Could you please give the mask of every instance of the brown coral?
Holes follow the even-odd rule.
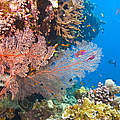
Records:
[[[71,5],[69,1],[68,3],[67,1],[65,2],[60,6],[59,7],[56,14],[57,24],[55,28],[57,32],[57,35],[62,36],[65,40],[69,42],[70,40],[74,40],[75,36],[75,31],[79,31],[78,32],[80,35],[80,30],[79,26],[82,22],[83,15],[82,12],[84,8],[83,3],[83,1],[80,2],[80,4]]]

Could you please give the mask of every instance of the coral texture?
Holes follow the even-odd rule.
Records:
[[[98,87],[99,88],[93,89],[95,90],[90,89],[90,93],[89,93],[91,97],[96,101],[94,102],[98,102],[102,101],[104,103],[108,104],[109,102],[109,104],[113,102],[114,96],[115,95],[111,95],[110,92],[109,88],[108,88],[99,82]]]
[[[95,71],[98,66],[99,62],[100,64],[100,59],[102,55],[101,49],[96,46],[98,45],[91,43],[93,42],[86,43],[88,42],[83,41],[80,43],[75,47],[74,46],[71,48],[67,48],[67,51],[66,49],[65,53],[61,59],[56,61],[55,62],[51,67],[52,74],[57,76],[63,80],[63,82],[67,83],[71,78],[74,78],[78,76],[78,77],[82,79],[83,78],[85,77],[85,71],[91,72]],[[80,50],[81,52],[82,50],[87,51],[83,54],[79,55]],[[78,57],[76,57],[75,53],[76,55],[77,53]],[[94,56],[94,58],[91,57]]]
[[[37,17],[38,11],[36,11],[37,7],[33,1],[31,0],[13,0],[15,1],[6,0],[2,1],[4,0],[0,1],[0,38],[3,38],[9,34],[11,34],[17,30],[15,29],[22,29],[22,31],[25,27],[26,26],[31,23],[32,27],[34,25],[36,25],[36,20],[38,19]]]
[[[62,116],[63,119],[66,120],[70,119],[79,120],[77,119],[85,120],[90,119],[90,120],[94,119],[99,120],[103,119],[110,120],[114,119],[115,120],[119,120],[120,116],[119,111],[115,109],[112,109],[112,107],[108,105],[102,103],[100,104],[95,104],[95,103],[90,101],[88,98],[84,98],[83,102],[84,103],[80,104],[79,103],[72,106],[66,107],[66,108]]]
[[[10,75],[10,79],[5,81],[4,80],[3,87],[5,87],[1,92],[2,95],[4,89],[5,90],[6,88],[10,88],[10,90],[13,96],[12,97],[13,99],[16,93],[17,93],[18,89],[17,89],[20,84],[19,83],[18,81],[18,85],[15,80],[16,80],[16,75],[21,76],[19,77],[24,77],[28,76],[29,72],[33,69],[34,70],[39,70],[39,68],[47,65],[48,64],[48,60],[53,56],[55,48],[51,46],[47,47],[46,42],[44,37],[39,35],[40,36],[35,37],[31,29],[29,29],[29,25],[24,31],[25,32],[17,30],[13,36],[8,36],[3,39],[2,40],[0,46],[0,54],[1,54],[0,58],[1,68],[1,75],[11,74]],[[14,79],[14,82],[12,82],[12,79]],[[21,84],[23,84],[22,82],[21,80]],[[37,37],[37,42],[36,40]]]
[[[65,2],[61,5],[60,5],[58,10],[57,11],[56,20],[57,18],[57,24],[55,28],[57,32],[57,35],[62,36],[65,40],[69,42],[69,41],[74,39],[75,37],[75,31],[80,31],[79,27],[77,27],[81,24],[83,15],[82,12],[84,7],[83,4],[83,0],[81,0],[80,4],[71,5],[70,3],[66,1],[67,2]],[[80,32],[79,33],[80,35]]]
[[[36,42],[35,37],[32,31],[31,31],[28,26],[24,31],[17,31],[14,36],[9,36],[3,39],[2,38],[1,48],[1,63],[3,67],[3,70],[1,71],[5,71],[5,69],[9,68],[10,72],[10,74],[14,76],[14,75],[18,75],[22,77],[24,77],[28,75],[25,73],[29,72],[28,64],[32,64],[30,65],[36,69],[39,69],[40,66],[45,66],[48,62],[47,60],[51,58],[53,55],[54,51],[54,47],[51,46],[47,48],[46,42],[44,37],[42,36],[38,36],[38,42]],[[5,64],[2,64],[3,63]]]

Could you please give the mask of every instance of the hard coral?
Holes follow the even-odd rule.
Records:
[[[110,79],[107,79],[105,82],[105,86],[102,86],[104,85],[100,82],[99,81],[98,88],[94,89],[95,90],[90,89],[89,94],[92,99],[96,101],[94,102],[100,102],[100,101],[106,104],[110,104],[114,106],[116,106],[117,103],[119,106],[119,102],[116,100],[118,99],[116,95],[117,94],[119,94],[120,92],[119,86],[116,86],[114,82]]]
[[[100,119],[113,120],[111,119],[118,120],[120,117],[120,112],[119,114],[118,110],[114,109],[110,106],[103,103],[99,104],[95,104],[95,103],[90,101],[88,98],[84,98],[83,101],[83,103],[81,104],[76,104],[72,106],[67,107],[64,112],[62,116],[62,118],[66,120],[69,119],[75,120],[82,119],[80,120],[84,119],[84,120],[88,119],[92,120],[90,119]]]
[[[94,13],[93,8],[94,10],[94,4],[91,4],[91,2],[87,0],[63,0],[59,1],[59,6],[57,10],[55,15],[56,21],[55,29],[58,36],[60,36],[66,40],[65,42],[63,39],[64,43],[67,41],[67,43],[71,44],[72,43],[76,43],[76,41],[80,41],[81,42],[83,40],[89,41],[88,42],[93,40],[99,32],[101,29],[103,32],[103,28],[101,26],[104,22],[99,19]]]
[[[53,111],[53,109],[49,108],[47,102],[45,101],[38,102],[36,101],[33,106],[32,110],[29,111],[21,114],[22,120],[29,120],[27,119],[32,120],[45,120],[49,117],[54,114]]]
[[[90,90],[90,94],[89,92],[91,98],[93,98],[96,102],[101,101],[104,103],[108,104],[109,102],[109,104],[113,102],[114,96],[110,94],[110,93],[109,89],[105,86],[102,86],[104,85],[99,82],[98,86],[99,87],[93,90]]]
[[[88,93],[88,91],[82,86],[81,88],[76,90],[75,93],[75,98],[78,99],[84,99],[82,98],[87,97]]]

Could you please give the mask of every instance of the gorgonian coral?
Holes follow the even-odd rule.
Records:
[[[26,74],[29,70],[28,66],[29,64],[36,69],[39,69],[40,66],[45,66],[48,62],[47,60],[51,58],[53,55],[54,51],[54,47],[48,47],[48,50],[46,45],[45,38],[42,36],[37,36],[38,42],[36,42],[35,37],[33,34],[33,33],[28,27],[23,31],[25,32],[17,30],[14,36],[9,36],[3,39],[2,38],[2,43],[0,45],[1,51],[1,64],[3,67],[2,71],[4,71],[8,68],[9,72],[10,70],[11,75],[18,75],[22,77],[24,77],[28,74]]]
[[[27,91],[25,92],[19,92],[23,94],[19,95],[23,97],[32,93],[35,93],[35,91],[38,93],[42,94],[43,96],[48,97],[52,95],[59,97],[63,94],[64,94],[65,88],[70,87],[72,82],[69,80],[72,78],[79,77],[82,79],[84,76],[85,78],[85,71],[91,72],[95,71],[98,66],[99,62],[100,64],[100,59],[102,55],[101,49],[96,46],[98,45],[91,43],[93,42],[88,43],[84,41],[81,42],[83,43],[77,43],[79,44],[75,47],[69,48],[65,51],[63,56],[59,59],[52,63],[48,68],[38,71],[39,72],[32,76],[28,76],[27,80],[26,78],[27,83],[25,84],[21,84],[21,91]],[[86,51],[84,52],[82,54],[82,51]]]
[[[48,60],[53,56],[55,48],[51,46],[47,47],[46,42],[44,37],[39,35],[35,37],[31,29],[29,29],[29,25],[24,31],[16,31],[14,35],[12,36],[8,36],[3,39],[2,40],[0,46],[0,65],[1,63],[0,70],[0,75],[3,75],[5,80],[3,84],[3,89],[0,94],[5,93],[6,89],[9,89],[13,96],[12,97],[13,99],[18,90],[18,83],[16,81],[16,75],[20,76],[21,77],[26,77],[31,69],[38,70],[39,70],[39,68],[47,65],[48,64]],[[6,79],[5,75],[8,74],[10,75],[8,79]],[[37,42],[36,40],[37,38]]]
[[[55,62],[52,66],[51,64],[51,69],[52,73],[56,75],[57,76],[58,76],[66,82],[70,79],[78,76],[78,77],[82,79],[83,78],[85,77],[85,71],[91,72],[95,71],[98,66],[99,62],[100,64],[100,59],[102,55],[101,49],[96,46],[98,45],[91,43],[93,42],[86,43],[88,42],[82,41],[83,42],[79,43],[78,44],[75,48],[74,46],[71,48],[67,48],[67,51],[66,49],[65,53],[61,59],[56,61]]]

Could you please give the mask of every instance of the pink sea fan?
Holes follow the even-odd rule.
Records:
[[[0,87],[4,87],[3,88],[0,93],[0,96],[5,95],[3,96],[7,96],[6,92],[7,94],[7,91],[11,92],[12,96],[12,101],[16,96],[17,95],[19,88],[18,90],[19,86],[17,82],[14,78],[15,77],[10,77],[10,75],[4,74],[0,76],[0,81],[1,79],[0,83]]]
[[[31,83],[29,79],[27,80],[29,81],[25,82],[25,79],[30,78],[28,77],[28,73],[30,70],[29,65],[31,65],[34,69],[39,70],[39,68],[47,65],[48,64],[48,60],[53,56],[55,49],[55,48],[51,46],[47,47],[45,39],[43,36],[35,36],[37,37],[37,41],[32,31],[31,31],[28,26],[24,31],[16,31],[16,33],[12,36],[7,36],[6,38],[2,39],[0,46],[0,73],[1,71],[0,75],[9,74],[10,74],[10,79],[4,84],[3,89],[0,93],[0,94],[4,94],[7,90],[8,89],[12,94],[12,98],[13,100],[19,90],[20,94],[21,88],[23,92],[23,94],[26,90],[26,94],[30,92],[31,94],[34,93],[42,91],[42,88],[41,90],[38,88],[35,89],[34,85],[34,81],[35,80],[31,79]],[[17,82],[16,76],[18,76],[22,77],[22,80],[20,82],[20,78]],[[13,78],[14,80],[14,81],[12,80]],[[31,91],[28,90],[32,89],[31,90]],[[44,88],[46,88],[45,86]],[[48,80],[47,81],[48,83]],[[26,88],[23,88],[24,87]]]
[[[64,53],[64,54],[61,59],[56,60],[52,65],[47,68],[44,69],[37,72],[35,75],[31,76],[26,76],[29,78],[26,78],[26,84],[21,84],[21,80],[17,79],[20,84],[19,86],[22,86],[19,88],[23,88],[19,91],[21,93],[19,93],[22,98],[33,93],[39,93],[43,95],[44,97],[48,97],[53,94],[54,95],[58,97],[62,96],[64,93],[66,88],[69,87],[74,84],[75,81],[68,81],[72,78],[78,77],[82,79],[84,76],[85,78],[85,73],[86,71],[91,72],[95,71],[97,68],[100,61],[102,55],[101,48],[98,48],[97,45],[92,43],[93,42],[88,43],[84,41],[81,42],[83,43],[79,43],[76,47],[68,48]],[[76,57],[75,54],[76,53],[81,50],[85,50],[87,51],[83,54]],[[95,57],[92,58],[93,54]],[[22,92],[25,91],[27,92]]]
[[[11,75],[18,75],[22,77],[24,77],[28,75],[26,74],[29,70],[28,65],[31,64],[35,69],[39,69],[40,66],[44,66],[48,64],[48,59],[50,59],[53,55],[54,51],[54,47],[51,46],[47,48],[46,42],[44,37],[39,35],[38,37],[37,35],[38,41],[39,42],[36,42],[35,37],[32,31],[31,31],[28,26],[24,31],[19,31],[19,30],[14,34],[16,35],[5,37],[7,38],[2,39],[2,42],[0,47],[1,51],[0,50],[1,58],[1,65],[7,68],[8,67],[10,71]],[[5,64],[2,64],[3,63]]]

